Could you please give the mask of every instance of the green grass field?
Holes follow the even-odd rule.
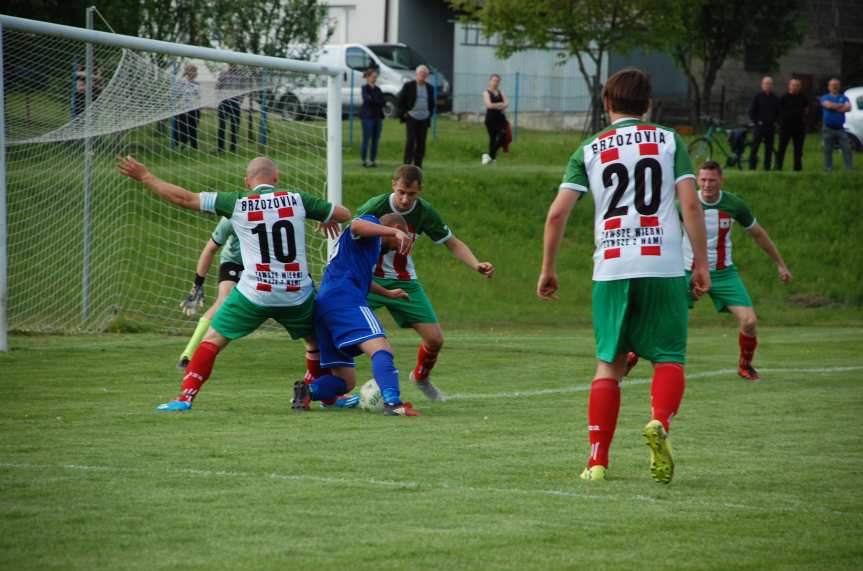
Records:
[[[674,483],[662,487],[651,480],[640,430],[649,417],[649,367],[639,364],[626,387],[608,483],[585,483],[577,479],[588,453],[586,422],[587,389],[594,369],[590,308],[593,201],[576,206],[560,259],[561,301],[555,305],[534,299],[544,218],[578,134],[522,132],[510,155],[491,168],[478,165],[486,140],[482,125],[439,121],[437,141],[429,141],[424,192],[461,239],[498,267],[494,280],[482,280],[425,239],[416,246],[418,271],[448,334],[435,376],[450,402],[429,404],[409,385],[403,390],[425,416],[393,419],[352,410],[291,414],[289,387],[303,372],[301,347],[276,334],[255,335],[226,349],[190,414],[158,415],[154,405],[175,396],[179,379],[174,364],[186,338],[152,333],[63,336],[16,334],[0,366],[0,569],[560,569],[863,569],[863,416],[863,356],[863,249],[863,172],[859,153],[856,172],[822,173],[818,136],[808,137],[804,173],[729,172],[726,188],[744,197],[781,250],[796,279],[782,286],[769,260],[738,227],[733,254],[762,319],[757,364],[765,380],[754,385],[736,377],[736,326],[704,300],[691,313],[688,391],[671,433],[678,465]],[[178,301],[158,299],[161,291],[185,291],[197,252],[213,222],[202,221],[185,269],[174,252],[150,247],[145,236],[162,227],[173,240],[194,216],[165,215],[134,200],[119,233],[98,233],[112,250],[104,273],[121,272],[124,288],[146,288],[142,300],[175,308]],[[388,189],[390,174],[400,161],[404,128],[388,120],[376,170],[359,166],[359,124],[353,149],[345,147],[344,203],[351,208]],[[203,153],[215,145],[210,114],[202,124],[202,179],[234,166],[239,174],[252,152],[222,159]],[[182,163],[165,161],[154,136],[135,149],[160,176],[196,182]],[[411,370],[418,340],[383,317],[403,373]],[[47,319],[68,308],[60,296],[28,293],[31,314]],[[17,268],[41,262],[44,248],[17,249],[13,238],[11,288],[15,295]],[[155,330],[118,297],[116,330]],[[73,245],[53,281],[74,293],[79,278]],[[20,163],[12,176],[32,175],[37,183],[51,177]],[[119,179],[102,192],[142,193]],[[16,192],[53,192],[35,183]],[[360,362],[360,379],[370,378],[368,362]]]
[[[671,431],[678,465],[674,483],[665,487],[650,480],[640,429],[649,417],[649,367],[639,364],[626,387],[608,482],[587,484],[576,478],[586,459],[586,391],[593,369],[591,332],[518,329],[452,331],[438,367],[437,384],[452,396],[450,402],[429,404],[410,386],[404,390],[425,416],[413,419],[381,417],[357,410],[290,413],[289,382],[301,375],[301,349],[280,337],[260,336],[230,347],[218,361],[215,374],[188,415],[159,415],[152,407],[176,392],[177,375],[172,366],[181,340],[148,335],[33,338],[13,337],[13,352],[0,358],[4,412],[0,424],[0,568],[9,569],[622,569],[859,569],[863,561],[863,494],[858,481],[863,455],[860,329],[788,327],[764,330],[758,358],[765,380],[754,385],[735,376],[736,342],[732,328],[693,330],[687,395]],[[399,332],[393,338],[399,366],[409,371],[415,347],[414,336]],[[368,365],[362,362],[360,378],[368,378]]]

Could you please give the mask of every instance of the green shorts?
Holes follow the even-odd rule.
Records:
[[[682,276],[669,278],[658,277],[625,279],[610,281],[594,281],[592,288],[592,312],[596,346],[597,359],[610,363],[620,354],[631,351],[652,362],[684,363],[687,345],[687,282]]]
[[[240,293],[238,288],[234,288],[219,308],[213,318],[211,324],[212,328],[229,340],[235,340],[243,337],[253,332],[261,326],[267,319],[272,318],[283,326],[294,340],[313,334],[314,295],[310,295],[306,301],[297,306],[260,306],[251,302]]]
[[[718,312],[727,312],[729,306],[753,307],[753,303],[740,277],[736,267],[732,266],[710,272],[711,284],[709,294]],[[695,300],[689,297],[689,308],[694,307]],[[687,282],[691,276],[691,272],[686,272]]]
[[[374,278],[375,282],[387,289],[402,288],[410,295],[410,300],[392,299],[375,294],[369,293],[367,300],[372,309],[377,309],[381,307],[386,307],[399,327],[407,328],[417,323],[438,323],[438,319],[430,302],[419,280],[402,280]]]

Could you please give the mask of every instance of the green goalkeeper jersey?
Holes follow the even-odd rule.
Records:
[[[211,239],[221,247],[220,258],[220,264],[233,263],[241,265],[243,263],[241,254],[240,245],[231,223],[228,219],[223,217],[218,224],[211,235]]]
[[[414,242],[424,233],[437,244],[443,244],[454,236],[439,214],[429,203],[420,197],[409,210],[404,212],[397,210],[394,204],[392,194],[383,194],[370,199],[358,209],[357,216],[371,214],[379,218],[390,213],[398,213],[404,218],[408,225],[408,233]],[[393,251],[381,255],[374,269],[374,277],[406,281],[418,279],[412,255],[406,256]]]

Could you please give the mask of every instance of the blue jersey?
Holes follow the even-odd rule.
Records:
[[[360,305],[367,305],[366,299],[372,280],[373,270],[381,251],[381,237],[363,238],[354,236],[349,226],[340,236],[335,249],[328,263],[316,301],[321,314],[336,308],[353,307]],[[358,219],[380,224],[378,218],[372,215],[363,215]]]
[[[828,127],[835,129],[842,129],[845,122],[845,113],[822,107],[823,117],[823,124]],[[820,102],[828,101],[835,104],[843,104],[851,102],[845,95],[841,94],[835,95],[827,94],[820,98]]]

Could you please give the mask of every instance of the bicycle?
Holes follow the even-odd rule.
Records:
[[[747,148],[751,146],[747,139],[749,128],[726,129],[715,117],[703,116],[709,125],[706,134],[691,141],[687,147],[694,164],[699,165],[707,160],[713,160],[715,150],[725,156],[726,162],[726,167],[736,167],[742,170],[743,158]],[[728,147],[718,135],[725,134],[728,142]]]

